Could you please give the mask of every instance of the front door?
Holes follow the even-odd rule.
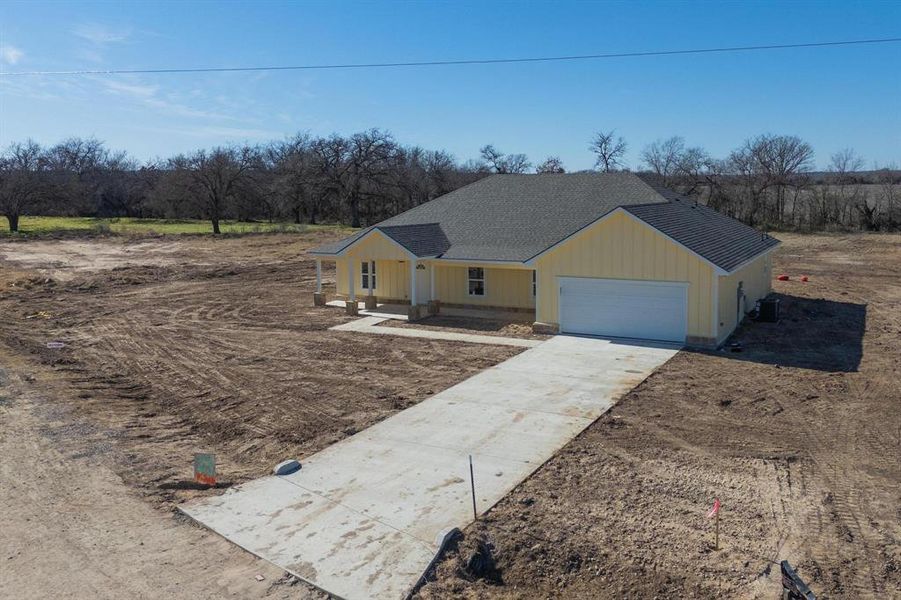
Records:
[[[417,303],[422,304],[427,304],[431,299],[431,273],[432,267],[430,264],[418,263],[416,271],[416,281]]]

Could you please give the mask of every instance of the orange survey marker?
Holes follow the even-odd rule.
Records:
[[[194,480],[198,483],[212,486],[216,484],[215,459],[215,454],[199,453],[194,456]]]
[[[719,539],[719,518],[720,502],[718,498],[714,502],[713,506],[707,514],[707,518],[715,518],[715,549],[719,551],[718,537]]]

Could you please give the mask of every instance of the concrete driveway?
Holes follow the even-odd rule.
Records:
[[[678,351],[674,346],[621,342],[581,337],[557,336],[306,459],[301,470],[291,475],[265,477],[231,489],[223,495],[182,506],[181,511],[242,547],[334,595],[346,599],[401,598],[414,586],[439,551],[443,533],[455,527],[461,529],[473,521],[468,456],[473,456],[478,513],[485,512],[637,384]]]

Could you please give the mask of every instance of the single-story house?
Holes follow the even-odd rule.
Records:
[[[324,304],[321,286],[321,260],[335,260],[337,292],[355,311],[360,295],[370,302],[410,304],[410,316],[414,319],[445,306],[489,308],[522,311],[534,316],[535,330],[672,341],[712,347],[723,342],[757,302],[771,292],[771,254],[780,241],[714,210],[655,185],[632,173],[492,175],[313,251],[317,261],[317,304]]]

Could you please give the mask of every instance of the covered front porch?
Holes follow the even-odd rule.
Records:
[[[468,318],[481,318],[533,323],[536,312],[534,271],[520,266],[478,265],[433,259],[404,258],[377,258],[371,255],[363,257],[335,257],[335,297],[326,299],[322,284],[323,261],[330,258],[316,257],[316,290],[314,297],[316,305],[342,307],[351,315],[359,314],[411,321],[438,314]]]
[[[441,249],[432,247],[422,240],[434,238],[436,233],[426,226],[426,232],[404,230],[404,245],[376,228],[364,233],[333,252],[321,252],[315,255],[317,278],[315,300],[317,305],[325,305],[327,301],[322,290],[322,260],[335,260],[336,297],[327,300],[341,300],[349,314],[358,314],[361,310],[374,311],[382,304],[393,308],[382,311],[397,316],[405,316],[412,321],[450,310],[474,311],[465,316],[485,315],[494,318],[512,316],[521,321],[534,321],[536,312],[536,271],[520,262],[449,260],[441,257]]]

